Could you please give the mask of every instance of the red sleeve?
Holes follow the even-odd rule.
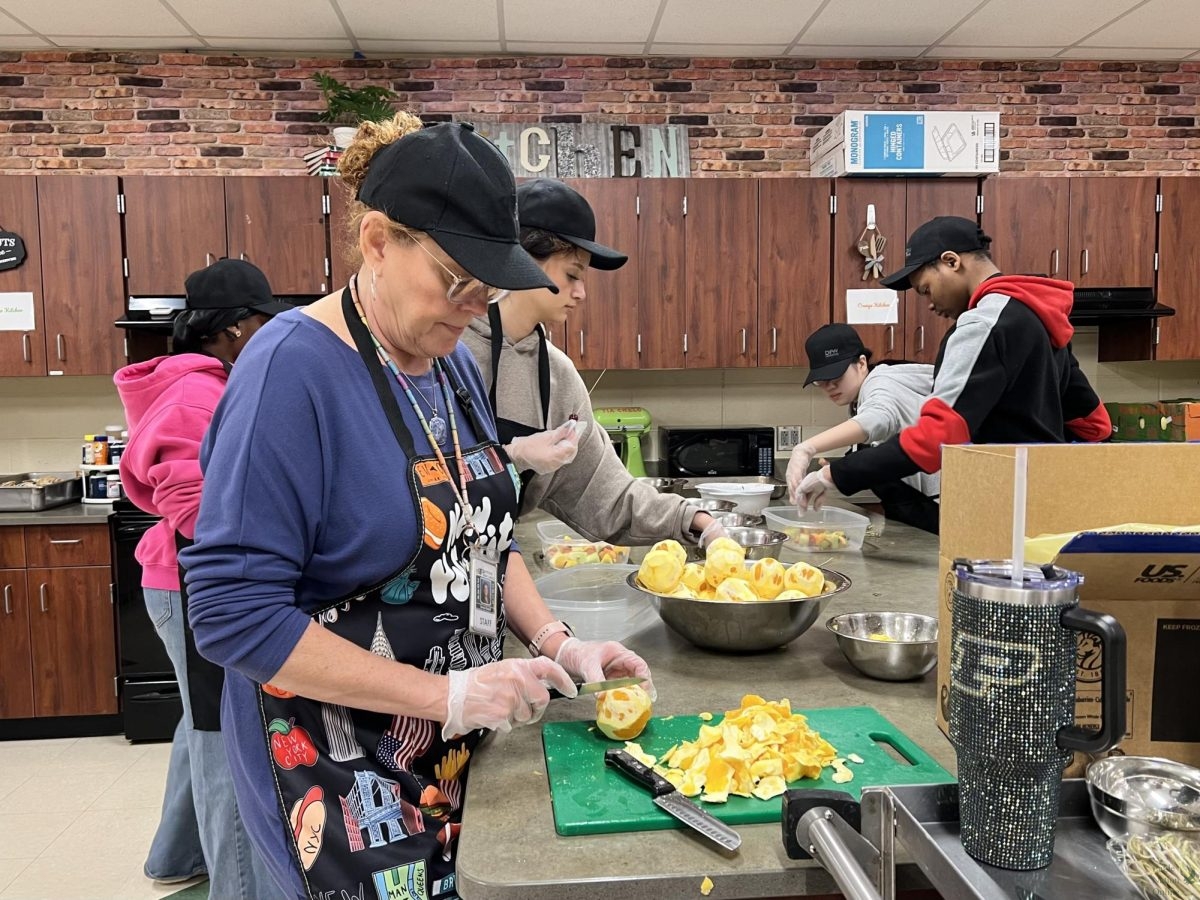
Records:
[[[933,397],[922,406],[919,419],[915,424],[901,431],[899,437],[900,447],[924,472],[931,473],[939,471],[941,467],[941,454],[943,445],[955,445],[968,443],[971,439],[968,423],[956,410],[937,397]]]
[[[1113,429],[1110,417],[1103,404],[1098,404],[1092,412],[1086,416],[1070,420],[1065,423],[1066,428],[1081,441],[1090,442],[1098,442],[1105,441],[1111,438]]]

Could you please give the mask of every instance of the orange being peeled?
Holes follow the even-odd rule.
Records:
[[[649,721],[652,713],[652,703],[648,693],[639,685],[618,688],[598,694],[596,698],[596,723],[602,733],[612,740],[628,741],[637,738],[642,732]]]

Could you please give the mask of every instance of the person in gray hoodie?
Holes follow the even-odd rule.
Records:
[[[662,494],[629,474],[615,454],[604,430],[594,422],[588,389],[568,356],[548,341],[544,325],[564,322],[569,310],[585,300],[587,269],[612,270],[624,265],[628,257],[595,241],[595,215],[585,198],[564,183],[548,178],[520,184],[517,194],[522,245],[558,287],[513,293],[489,306],[488,314],[475,319],[461,338],[478,363],[495,414],[500,440],[522,477],[522,511],[540,507],[590,539],[639,545],[670,538],[705,545],[724,533],[719,523],[678,496]]]
[[[878,444],[918,421],[921,408],[932,392],[934,367],[928,364],[894,363],[870,364],[871,351],[865,347],[857,331],[849,324],[834,323],[822,327],[809,336],[805,346],[811,368],[803,385],[816,384],[837,406],[850,406],[851,418],[804,441],[794,449],[786,472],[790,497],[795,503],[798,490],[814,458],[834,450],[862,444]],[[938,533],[940,475],[921,472],[898,481],[880,484],[873,487],[882,504],[885,516],[932,533]]]

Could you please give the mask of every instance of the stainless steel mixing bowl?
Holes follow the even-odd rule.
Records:
[[[732,512],[718,512],[711,515],[727,528],[752,528],[763,527],[766,518],[760,514],[756,514]]]
[[[1111,756],[1092,763],[1087,770],[1086,779],[1093,815],[1103,831],[1112,839],[1133,835],[1151,836],[1174,831],[1187,832],[1200,837],[1200,769],[1162,758]]]
[[[765,651],[786,645],[804,633],[819,617],[822,609],[829,598],[848,589],[852,583],[846,575],[827,569],[820,569],[826,579],[835,586],[831,592],[809,599],[745,602],[706,600],[662,596],[645,590],[638,582],[636,572],[627,576],[629,585],[650,597],[665,624],[690,642],[700,647],[725,652],[747,653]]]
[[[743,527],[726,525],[726,536],[733,540],[745,549],[745,560],[752,561],[765,558],[779,558],[781,550],[788,539],[787,534],[760,527]],[[705,559],[705,552],[694,545],[686,546],[688,561],[699,561]]]
[[[661,494],[670,494],[681,495],[687,483],[685,479],[677,478],[651,477],[638,477],[636,481],[648,484]]]
[[[736,503],[731,500],[699,499],[688,499],[688,505],[698,510],[708,512],[711,514],[722,512],[731,512],[735,509]]]
[[[912,613],[888,612],[860,612],[838,615],[827,621],[827,628],[835,634],[838,645],[851,665],[869,677],[890,681],[905,681],[920,677],[933,668],[937,661],[938,623],[936,618]]]

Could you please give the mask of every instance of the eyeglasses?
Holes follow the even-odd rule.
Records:
[[[457,275],[435,256],[416,238],[410,239],[443,270],[451,281],[446,293],[446,298],[450,303],[458,305],[477,301],[482,299],[489,303],[494,303],[508,295],[511,291],[490,286],[475,278]]]

